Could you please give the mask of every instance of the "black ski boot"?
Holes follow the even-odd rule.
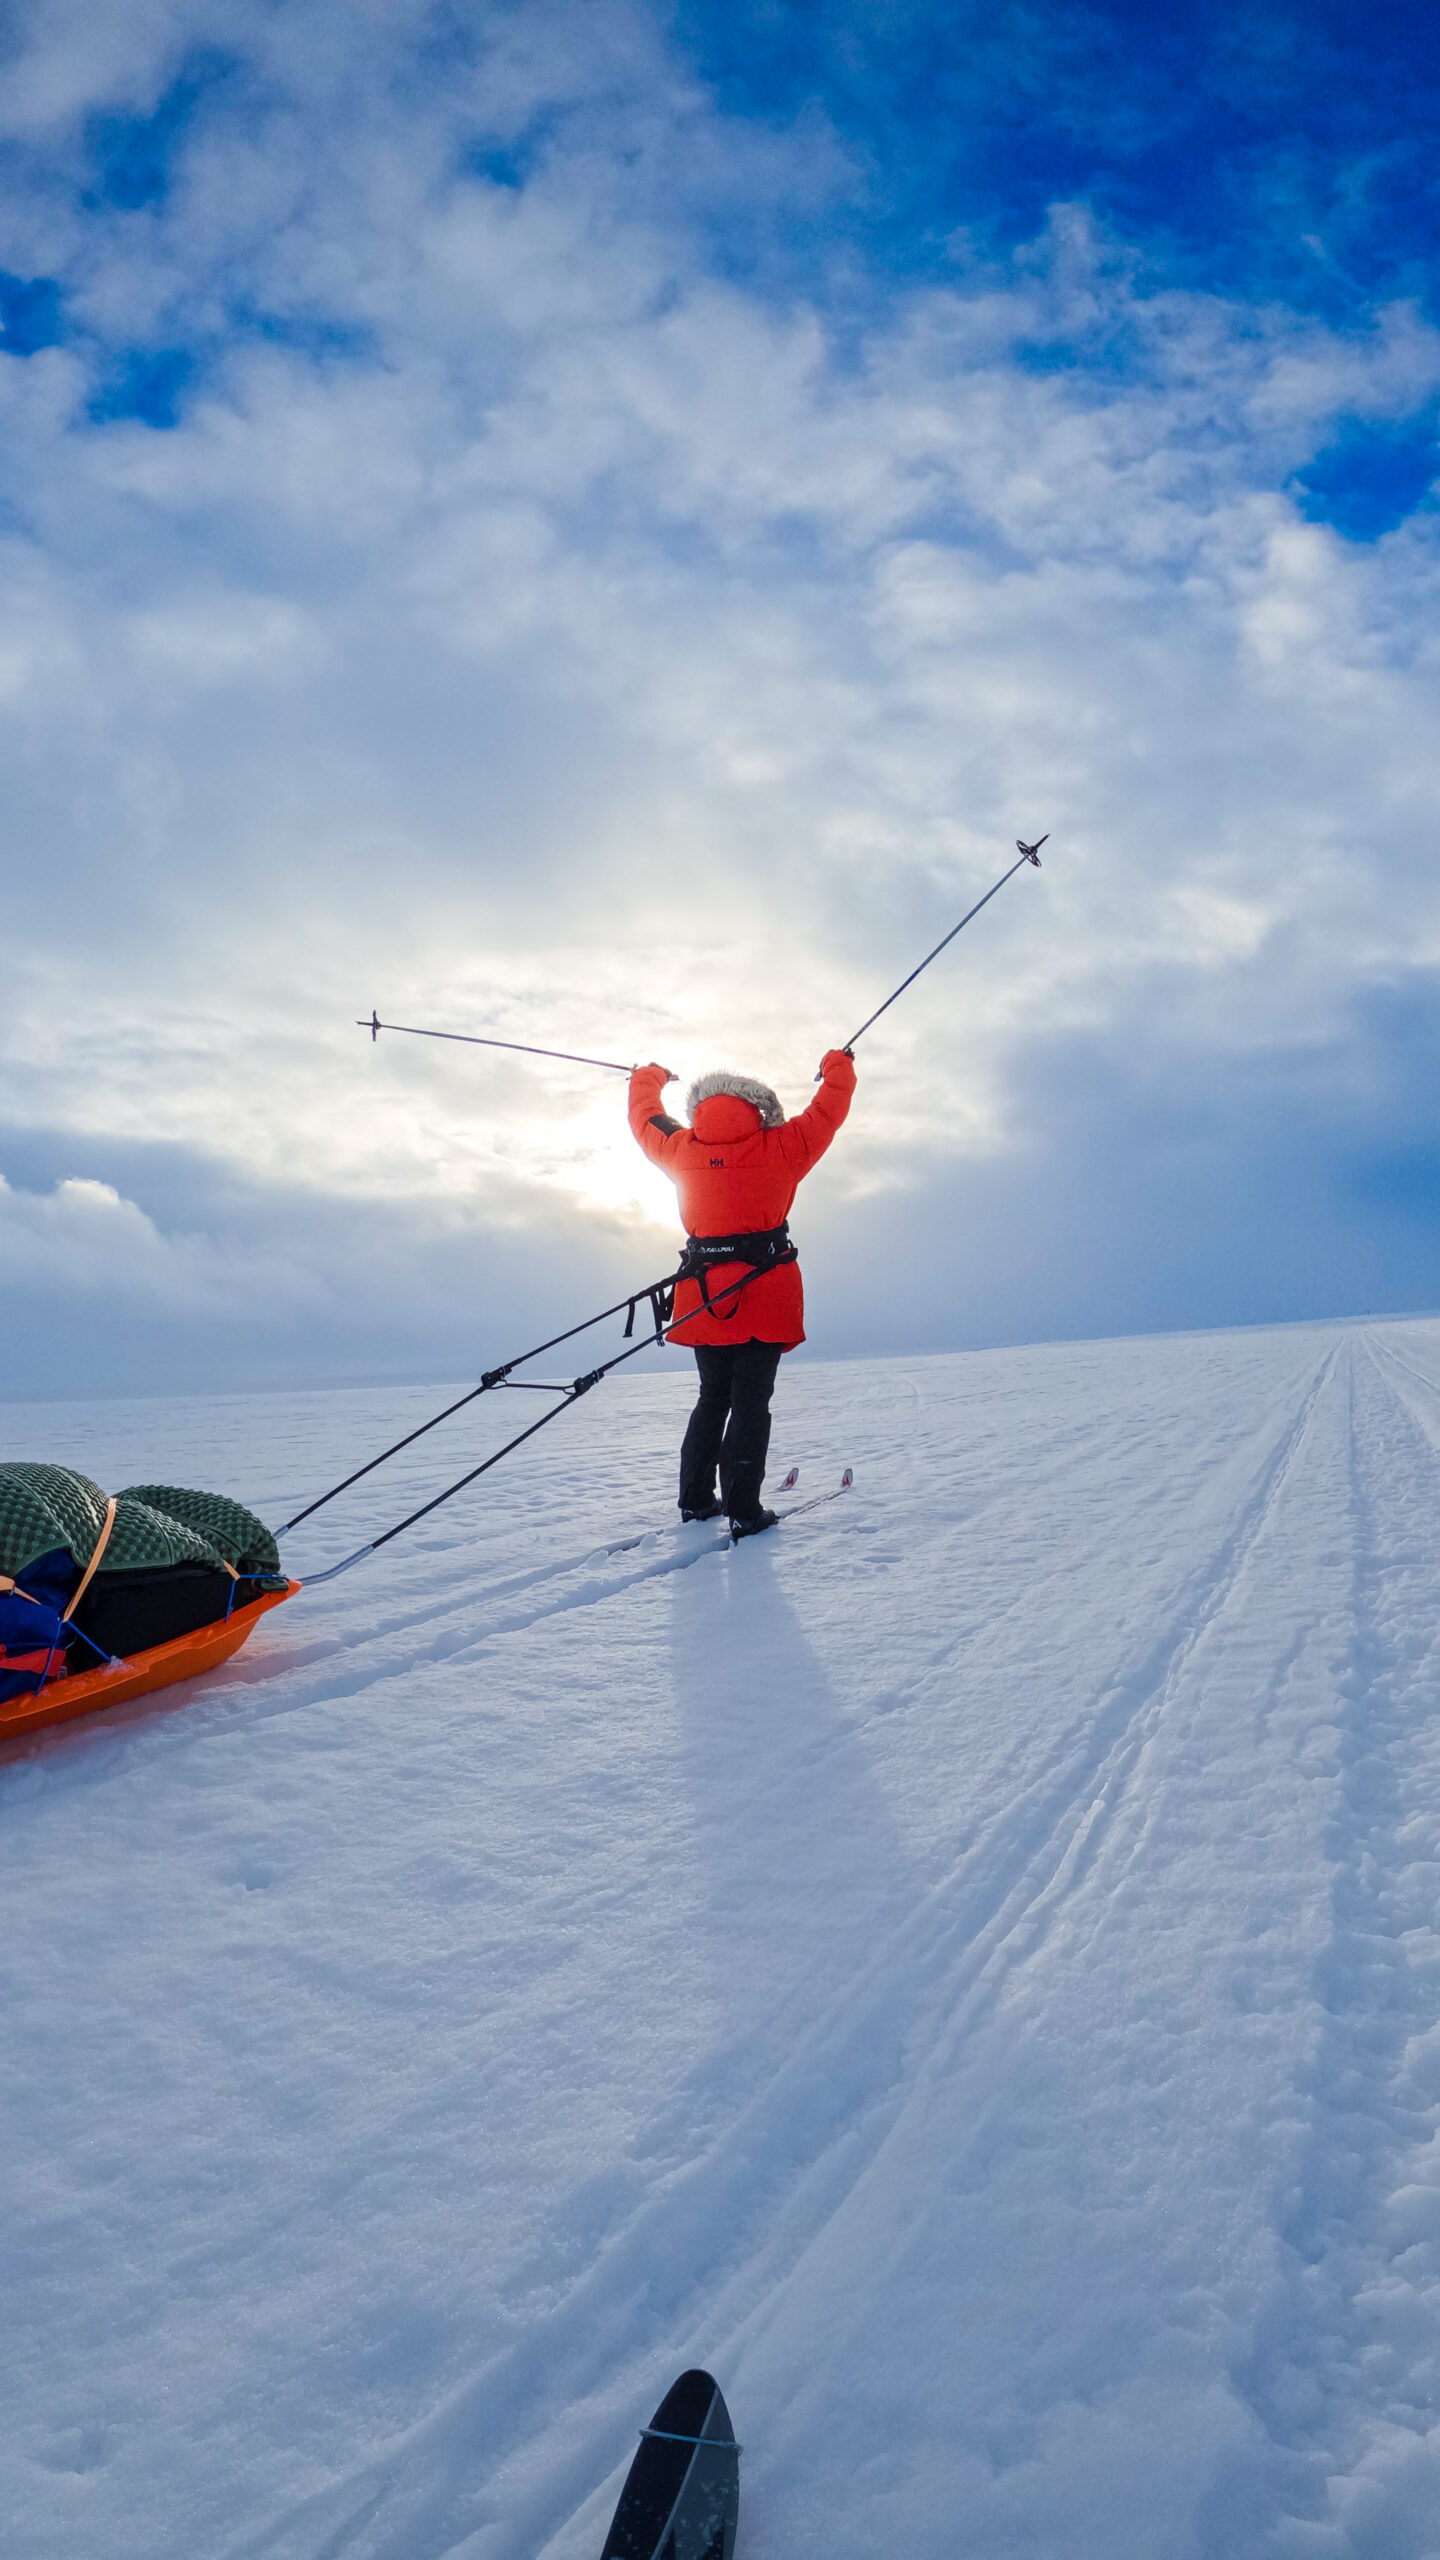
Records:
[[[724,1506],[717,1500],[714,1499],[692,1508],[681,1507],[682,1524],[710,1521],[722,1515]]]
[[[777,1523],[779,1514],[762,1506],[756,1515],[743,1518],[731,1517],[729,1524],[732,1541],[738,1543],[741,1539],[761,1533]]]

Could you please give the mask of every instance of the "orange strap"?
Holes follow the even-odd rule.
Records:
[[[71,1621],[100,1563],[112,1531],[117,1510],[117,1497],[110,1497],[107,1502],[105,1519],[88,1565],[66,1613],[67,1623]],[[12,1592],[38,1606],[47,1605],[36,1601],[9,1576],[0,1575],[0,1592]],[[240,1578],[235,1568],[222,1556],[221,1563],[234,1583]]]
[[[108,1498],[105,1519],[87,1568],[66,1612],[67,1622],[73,1622],[74,1615],[100,1563],[112,1531],[117,1511],[117,1497]]]

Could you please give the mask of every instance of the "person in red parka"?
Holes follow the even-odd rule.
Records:
[[[822,1062],[820,1090],[801,1116],[787,1122],[774,1091],[755,1079],[719,1071],[700,1078],[687,1094],[690,1127],[670,1118],[660,1106],[670,1073],[657,1063],[634,1069],[629,1083],[629,1121],[644,1153],[674,1180],[688,1240],[667,1339],[695,1349],[701,1390],[681,1451],[679,1505],[685,1521],[728,1515],[737,1538],[770,1526],[775,1517],[760,1501],[770,1433],[770,1401],[781,1355],[804,1340],[802,1281],[786,1222],[798,1184],[824,1153],[848,1114],[857,1074],[849,1051],[830,1051]]]

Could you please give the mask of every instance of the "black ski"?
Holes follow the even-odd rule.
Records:
[[[777,1526],[831,1502],[853,1487],[853,1469],[847,1466],[843,1473],[839,1484],[828,1491],[799,1504],[790,1506],[778,1514],[773,1525]]]
[[[732,2560],[738,2515],[738,2445],[722,2392],[708,2372],[691,2368],[668,2391],[642,2435],[614,2516],[600,2560]]]
[[[632,1551],[644,1543],[647,1538],[663,1533],[648,1531],[606,1546],[603,1551],[607,1557]],[[783,1492],[792,1489],[798,1481],[800,1470],[798,1465],[791,1468],[778,1489]],[[716,1543],[729,1544],[728,1537]],[[717,1522],[724,1515],[717,1514]]]

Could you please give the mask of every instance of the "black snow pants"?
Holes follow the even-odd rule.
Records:
[[[757,1519],[771,1428],[770,1404],[781,1354],[781,1345],[749,1340],[732,1346],[694,1346],[701,1391],[687,1427],[681,1451],[679,1504],[682,1510],[704,1511],[714,1502],[717,1463],[721,1502],[732,1519]]]

